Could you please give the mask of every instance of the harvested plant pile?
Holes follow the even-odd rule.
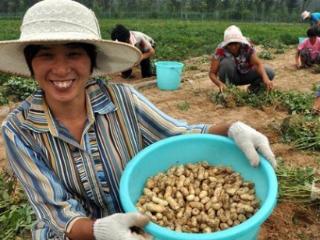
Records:
[[[296,115],[292,115],[283,120],[281,127],[281,131],[285,140],[294,144],[296,148],[301,149],[306,149],[311,150],[320,151],[320,118],[318,117],[308,116]]]
[[[232,108],[244,106],[250,106],[256,108],[262,109],[265,107],[271,106],[276,109],[286,111],[290,114],[297,114],[310,115],[312,111],[312,104],[314,100],[314,96],[310,93],[290,92],[283,92],[276,90],[269,92],[263,91],[263,89],[259,92],[255,94],[245,91],[233,85],[229,85],[227,89],[225,89],[223,93],[218,92],[214,92],[210,93],[210,98],[213,103],[221,105],[228,108]]]
[[[307,204],[319,204],[320,196],[320,173],[316,169],[309,167],[302,167],[298,168],[285,166],[281,160],[277,170],[277,175],[279,182],[279,201],[292,202],[297,202]]]

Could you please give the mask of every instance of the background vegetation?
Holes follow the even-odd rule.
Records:
[[[300,23],[270,23],[266,24],[246,22],[222,21],[216,21],[210,20],[206,21],[196,20],[191,21],[171,19],[167,20],[161,19],[151,19],[147,20],[141,19],[128,19],[100,19],[102,37],[105,39],[110,39],[110,33],[113,27],[118,23],[125,24],[129,29],[142,31],[153,37],[157,43],[155,60],[184,60],[191,57],[200,56],[213,53],[217,44],[223,40],[223,33],[226,27],[232,24],[237,24],[242,30],[244,35],[248,37],[253,43],[262,45],[265,49],[272,48],[276,48],[280,52],[289,45],[296,44],[299,36],[305,36],[308,25]],[[6,104],[10,100],[16,101],[21,100],[33,92],[36,86],[32,80],[26,80],[20,77],[14,77],[6,75],[0,73],[0,104]],[[19,27],[22,20],[4,19],[0,21],[0,40],[19,39]],[[267,50],[262,57],[272,57]]]
[[[251,39],[255,44],[263,44],[270,47],[276,47],[279,43],[287,45],[297,44],[299,36],[306,36],[307,23],[256,23],[246,22],[224,21],[216,21],[210,20],[206,21],[196,20],[191,21],[168,19],[170,20],[158,19],[100,19],[102,37],[105,39],[110,39],[110,33],[113,27],[118,23],[125,24],[129,29],[141,31],[153,37],[157,43],[157,59],[175,59],[182,60],[194,56],[199,56],[205,54],[211,54],[214,50],[217,44],[223,40],[223,33],[226,27],[232,24],[238,25],[242,30],[243,34]],[[20,20],[1,20],[0,40],[15,39],[19,37],[19,32]]]
[[[126,17],[151,18],[169,18],[198,19],[210,19],[252,21],[295,22],[299,21],[300,12],[305,9],[314,10],[320,5],[318,0],[77,0],[94,10],[101,17],[122,18]],[[3,17],[12,17],[21,16],[24,11],[39,0],[7,0],[0,2],[0,12]]]

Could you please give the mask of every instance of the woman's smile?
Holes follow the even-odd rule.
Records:
[[[71,88],[72,85],[75,80],[67,80],[63,81],[59,80],[59,81],[52,80],[51,82],[53,83],[54,87],[55,87],[59,90],[65,90],[69,88]]]
[[[34,73],[34,77],[44,91],[46,99],[48,103],[56,105],[60,103],[70,103],[79,101],[83,101],[85,94],[85,89],[86,83],[90,77],[91,73],[91,61],[86,51],[82,48],[76,45],[70,44],[54,44],[50,45],[43,45],[32,61],[32,65]]]

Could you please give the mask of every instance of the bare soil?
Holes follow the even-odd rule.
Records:
[[[183,73],[181,86],[178,90],[172,91],[162,91],[157,88],[155,82],[155,78],[141,79],[138,69],[134,69],[135,78],[128,80],[123,80],[117,75],[112,76],[112,81],[129,83],[135,86],[161,110],[178,119],[183,119],[191,123],[216,123],[234,120],[241,120],[267,135],[270,140],[273,150],[277,156],[285,160],[285,164],[292,166],[311,166],[315,168],[319,168],[319,152],[307,152],[294,149],[292,146],[282,143],[278,129],[283,119],[287,116],[288,113],[272,107],[266,107],[262,109],[255,109],[247,106],[243,107],[227,108],[214,104],[209,97],[209,93],[218,90],[208,77],[209,61],[209,56],[202,56],[190,59],[184,62],[186,67]],[[300,240],[304,239],[313,240],[320,240],[320,209],[315,207],[305,206],[294,203],[279,202],[274,211],[267,221],[263,224],[259,236],[259,240]],[[291,90],[304,91],[312,91],[313,85],[320,82],[320,74],[313,73],[311,69],[307,69],[297,70],[294,65],[294,59],[295,49],[286,49],[285,54],[275,55],[275,59],[262,61],[271,66],[275,69],[276,75],[274,82],[275,88],[284,91]],[[0,167],[6,163],[2,140],[0,138]],[[188,103],[189,109],[185,110],[177,105],[185,103]],[[4,118],[3,113],[0,117],[0,122]],[[10,110],[15,106],[11,105]]]

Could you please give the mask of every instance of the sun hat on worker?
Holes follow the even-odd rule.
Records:
[[[230,43],[236,42],[245,44],[250,45],[246,37],[244,37],[241,31],[238,26],[232,25],[231,24],[224,32],[224,40],[221,44],[221,47],[225,47],[226,46]]]
[[[128,69],[140,61],[141,52],[137,49],[129,44],[102,39],[98,22],[95,13],[83,5],[75,1],[69,0],[45,0],[37,3],[28,9],[24,16],[20,30],[20,38],[16,40],[0,41],[0,72],[12,73],[24,76],[29,76],[31,75],[26,62],[23,51],[27,45],[36,44],[49,44],[75,42],[80,42],[95,45],[97,49],[97,68],[94,70],[93,75],[105,75],[111,73],[120,72]]]
[[[304,20],[310,17],[310,12],[309,11],[305,11],[301,13],[301,17],[303,21]]]

